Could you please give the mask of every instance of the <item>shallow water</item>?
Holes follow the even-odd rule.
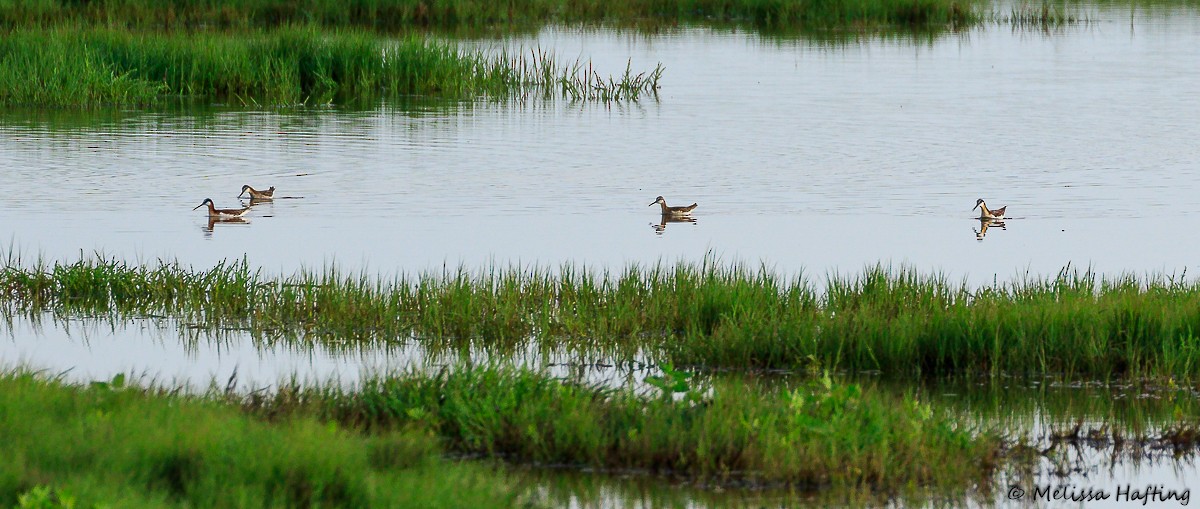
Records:
[[[116,373],[128,373],[136,383],[181,386],[200,393],[208,389],[269,390],[292,379],[307,384],[339,384],[350,388],[365,377],[401,372],[434,371],[459,365],[459,361],[497,362],[542,369],[556,376],[614,387],[636,386],[653,392],[643,379],[660,371],[647,363],[615,364],[601,356],[527,350],[488,353],[448,351],[415,341],[388,345],[353,346],[252,337],[247,331],[196,329],[165,319],[65,318],[45,315],[34,321],[16,315],[0,324],[0,356],[5,368],[20,366],[43,370],[77,383],[108,380]],[[513,470],[522,485],[534,487],[541,500],[557,507],[599,508],[860,506],[983,507],[1059,507],[1070,500],[1048,498],[1061,486],[1063,496],[1107,495],[1108,499],[1088,499],[1086,507],[1130,507],[1129,491],[1159,487],[1164,494],[1173,489],[1179,497],[1200,485],[1195,449],[1174,450],[1126,446],[1118,451],[1106,443],[1098,447],[1084,443],[1077,448],[1064,444],[1028,469],[1003,469],[988,493],[971,486],[954,493],[915,491],[890,501],[863,493],[790,491],[767,487],[700,486],[675,477],[643,471],[584,471],[560,465],[523,465]],[[981,383],[954,381],[916,387],[884,382],[871,375],[851,375],[864,384],[900,394],[914,394],[938,411],[958,415],[963,425],[1002,430],[1012,437],[1026,437],[1038,450],[1049,447],[1051,433],[1068,431],[1076,422],[1082,423],[1084,435],[1091,429],[1119,430],[1123,435],[1155,437],[1175,422],[1194,422],[1200,402],[1193,390],[1107,383],[1015,378]],[[803,374],[760,374],[784,384],[803,383]],[[1020,500],[1010,500],[1014,485],[1024,491]],[[707,376],[693,382],[703,393]],[[1155,503],[1180,505],[1178,498]]]
[[[23,367],[42,370],[76,383],[106,380],[121,372],[142,385],[158,385],[201,393],[212,387],[242,392],[270,390],[294,381],[307,385],[338,385],[352,389],[365,379],[418,372],[431,373],[470,364],[502,364],[543,371],[553,376],[566,377],[592,384],[623,388],[632,382],[638,388],[651,388],[641,382],[647,375],[660,373],[644,355],[634,355],[630,361],[616,362],[600,354],[574,352],[562,347],[541,347],[535,341],[521,348],[498,351],[456,346],[420,339],[392,342],[339,341],[335,338],[293,338],[256,336],[241,328],[217,329],[182,324],[172,319],[100,317],[64,317],[47,313],[33,317],[10,315],[0,321],[0,369]]]
[[[599,264],[700,258],[706,253],[821,276],[830,271],[853,272],[876,262],[904,263],[985,284],[1022,273],[1051,274],[1069,263],[1109,273],[1196,270],[1192,237],[1181,222],[1200,185],[1199,102],[1193,87],[1200,81],[1200,19],[1191,11],[1128,20],[1127,9],[1092,12],[1093,23],[1047,33],[996,27],[916,41],[882,38],[839,45],[700,28],[652,36],[551,28],[534,37],[475,44],[549,47],[566,58],[591,57],[601,70],[645,69],[661,61],[667,70],[659,100],[634,104],[490,103],[351,110],[108,112],[86,114],[11,112],[0,114],[0,215],[0,237],[26,256],[69,260],[84,251],[137,260],[177,259],[203,266],[241,255],[270,271],[288,272],[329,262],[381,272],[514,260],[555,265],[566,260]],[[279,195],[297,197],[254,207],[246,224],[209,224],[194,206],[209,196],[221,207],[233,207],[242,184],[277,187]],[[981,196],[993,207],[1007,204],[1010,221],[978,240],[972,207]],[[699,203],[695,223],[673,223],[657,233],[656,194],[674,204]]]
[[[654,35],[557,29],[504,41],[475,41],[476,46],[541,46],[567,58],[591,58],[602,72],[666,66],[660,98],[633,104],[574,104],[552,101],[261,111],[202,109],[150,112],[0,112],[0,243],[22,257],[69,261],[94,251],[134,261],[173,259],[206,268],[229,256],[280,274],[331,263],[376,274],[511,262],[552,266],[568,261],[612,268],[631,261],[698,260],[707,253],[819,278],[828,273],[856,273],[867,263],[900,263],[980,284],[1052,274],[1067,264],[1092,267],[1103,274],[1195,271],[1200,265],[1186,215],[1200,186],[1200,95],[1200,17],[1192,10],[1143,12],[1121,7],[1088,9],[1091,23],[1047,32],[996,27],[923,39],[869,38],[837,43],[696,28]],[[367,373],[419,368],[440,363],[415,347],[345,351],[257,341],[234,330],[220,340],[198,339],[176,325],[147,320],[62,322],[47,318],[38,326],[18,319],[0,345],[0,363],[64,372],[78,380],[107,379],[120,371],[199,387],[224,384],[236,370],[239,383],[257,387],[286,378],[352,383]],[[1117,488],[1156,485],[1177,490],[1200,485],[1195,461],[1157,456],[1106,461],[1104,452],[1083,452],[1079,470],[1060,478],[1049,462],[1012,480],[1031,492],[1021,501],[1008,500],[1004,486],[969,503],[1044,507],[1080,504],[1031,499],[1033,486],[1069,484],[1078,492],[1101,489],[1113,497],[1086,507],[1130,507],[1141,503],[1115,500]],[[586,476],[587,489],[562,479],[540,482],[563,505],[579,507],[768,507],[832,503],[792,493],[716,492],[635,475]],[[210,223],[193,207],[209,196],[221,207],[234,207],[242,184],[276,188],[281,199],[253,207],[245,224]],[[632,375],[566,356],[523,361],[613,382]],[[694,223],[662,223],[651,202],[659,194],[673,204],[699,203]],[[1008,205],[1010,220],[981,234],[971,206],[982,196],[993,207]],[[1034,430],[1038,407],[1020,411]],[[1175,501],[1149,501],[1147,508],[1182,505]],[[1058,407],[1055,418],[1073,415]]]
[[[1114,508],[1141,507],[1188,507],[1194,502],[1193,489],[1200,485],[1200,476],[1195,449],[1175,451],[1125,445],[1117,450],[1109,444],[1082,444],[1075,446],[1064,444],[1026,469],[1004,469],[990,486],[965,486],[953,493],[916,490],[893,498],[854,491],[799,492],[776,489],[726,489],[706,487],[643,472],[609,472],[604,477],[556,469],[530,469],[524,473],[553,506],[588,508],[708,508],[727,507],[752,508],[815,507],[1091,507]],[[1028,437],[1034,447],[1048,448],[1050,433],[1068,431],[1075,422],[1082,422],[1084,431],[1106,426],[1129,436],[1144,434],[1154,435],[1172,421],[1173,407],[1179,406],[1169,390],[1144,392],[1100,384],[1058,383],[1052,390],[1025,383],[969,387],[956,382],[921,389],[940,411],[958,412],[964,422],[972,422]],[[1182,405],[1188,413],[1195,414],[1194,396],[1175,394],[1186,401]]]

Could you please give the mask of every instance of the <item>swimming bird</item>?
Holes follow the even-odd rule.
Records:
[[[273,194],[275,187],[273,186],[266,190],[260,191],[255,189],[248,185],[243,185],[242,192],[237,196],[239,197],[248,192],[251,199],[266,200],[270,200],[273,198]]]
[[[206,198],[202,203],[192,210],[195,210],[206,205],[208,206],[208,214],[210,218],[227,218],[240,217],[250,210],[250,207],[247,207],[239,209],[216,209],[213,202],[210,198]]]
[[[981,198],[977,200],[975,208],[980,208],[981,212],[980,219],[998,219],[1002,218],[1007,206],[992,210],[987,207],[983,199]]]
[[[661,204],[662,215],[667,216],[689,216],[693,210],[697,207],[697,203],[694,203],[688,206],[681,206],[671,207],[667,205],[663,196],[658,196],[655,201],[648,205],[652,206],[656,204]]]

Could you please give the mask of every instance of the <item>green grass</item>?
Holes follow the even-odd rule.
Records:
[[[414,36],[395,39],[360,31],[321,32],[310,28],[290,28],[239,34],[193,33],[136,33],[120,30],[57,28],[13,31],[0,37],[0,106],[72,107],[141,106],[200,101],[252,105],[287,105],[379,100],[421,96],[460,100],[483,98],[564,97],[576,100],[625,101],[656,94],[663,67],[639,74],[628,67],[623,75],[613,77],[602,75],[580,60],[562,64],[546,52],[513,53],[460,50],[452,44]]]
[[[332,270],[269,278],[239,262],[206,269],[193,269],[169,263],[146,267],[93,259],[67,264],[25,266],[11,259],[0,271],[0,303],[6,312],[30,315],[45,313],[172,317],[198,329],[245,328],[252,336],[368,346],[411,340],[432,351],[482,350],[501,355],[521,350],[534,343],[546,351],[597,354],[619,360],[643,358],[702,368],[749,369],[798,369],[815,362],[835,370],[882,370],[887,376],[998,375],[1052,373],[1067,377],[1109,378],[1154,376],[1196,379],[1200,373],[1200,284],[1169,278],[1101,277],[1067,270],[1055,277],[973,289],[908,269],[869,268],[854,276],[833,276],[822,289],[802,279],[788,280],[769,271],[707,261],[702,264],[630,266],[618,273],[592,271],[568,264],[555,269],[517,267],[404,275],[390,281]]]
[[[80,387],[23,373],[0,374],[0,500],[0,506],[29,508],[218,507],[425,507],[511,507],[523,505],[526,497],[509,486],[506,476],[477,463],[468,464],[443,459],[436,438],[423,431],[398,429],[369,435],[301,416],[265,423],[213,398],[199,398],[123,386],[119,377],[112,383]]]
[[[965,496],[971,485],[989,479],[1005,451],[998,438],[963,427],[910,396],[893,397],[822,377],[789,388],[748,379],[729,379],[648,393],[596,387],[535,372],[489,367],[463,367],[431,375],[417,374],[370,379],[356,389],[284,385],[277,391],[239,395],[217,390],[198,396],[161,388],[128,386],[120,374],[110,382],[74,385],[21,371],[0,374],[0,456],[0,506],[76,507],[505,507],[538,505],[540,496],[526,484],[477,462],[466,463],[445,459],[442,451],[536,465],[626,473],[657,473],[717,486],[787,487],[836,494],[867,490],[896,496],[936,487],[946,496]]]
[[[250,413],[273,419],[299,414],[332,420],[348,428],[377,432],[418,426],[436,433],[450,450],[542,465],[562,465],[614,471],[646,471],[718,484],[787,485],[805,489],[866,487],[889,492],[912,486],[938,486],[956,491],[991,474],[1001,448],[998,439],[959,426],[924,403],[908,397],[884,398],[855,384],[836,383],[827,376],[793,388],[736,377],[701,383],[667,367],[665,377],[669,382],[645,395],[629,387],[614,389],[554,378],[535,372],[498,368],[453,369],[430,375],[419,374],[371,380],[352,390],[288,385],[268,396],[251,395],[244,403]]]
[[[355,0],[348,2],[333,0],[212,0],[204,1],[96,0],[85,2],[42,0],[7,0],[0,3],[0,26],[25,27],[75,23],[156,30],[247,29],[310,23],[328,27],[352,27],[392,31],[423,27],[450,28],[527,27],[555,23],[598,23],[620,25],[650,24],[657,26],[684,23],[737,23],[763,28],[830,27],[925,27],[967,24],[978,21],[974,2],[958,0],[514,0],[506,2],[486,2],[467,0]]]

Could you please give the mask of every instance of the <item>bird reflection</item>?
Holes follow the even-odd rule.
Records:
[[[202,228],[206,237],[211,237],[213,231],[216,224],[250,224],[247,219],[240,217],[219,217],[209,216],[206,226]]]
[[[982,241],[986,235],[990,227],[996,227],[1003,230],[1006,230],[1006,223],[1002,220],[986,218],[979,218],[980,225],[978,229],[973,228],[977,241]]]
[[[689,216],[677,216],[666,214],[662,214],[660,224],[653,224],[649,225],[655,230],[656,235],[662,235],[667,227],[667,223],[692,223],[694,224],[698,221],[694,218]]]
[[[273,204],[274,201],[273,198],[260,198],[252,197],[248,199],[248,206],[253,207],[258,205],[269,204]]]

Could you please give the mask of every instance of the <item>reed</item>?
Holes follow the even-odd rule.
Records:
[[[1052,3],[1044,0],[1040,5],[1025,3],[1013,5],[1007,13],[993,13],[990,18],[993,22],[1011,26],[1015,29],[1049,29],[1091,22],[1078,6],[1074,6],[1060,2]]]
[[[1069,378],[1170,377],[1195,380],[1200,373],[1200,285],[1180,278],[1127,276],[1105,279],[1069,268],[1053,278],[1024,280],[975,289],[903,268],[870,267],[856,276],[833,275],[822,289],[801,278],[788,280],[764,268],[721,265],[711,258],[700,264],[630,266],[618,273],[595,271],[567,264],[553,270],[531,267],[493,267],[476,273],[461,269],[399,276],[389,282],[366,274],[346,275],[335,269],[270,278],[237,261],[201,271],[171,263],[140,267],[105,259],[28,266],[11,259],[0,271],[0,303],[7,314],[120,314],[124,316],[169,316],[201,329],[246,328],[252,335],[370,345],[414,340],[426,348],[480,349],[502,355],[535,345],[548,350],[601,354],[621,361],[647,357],[693,367],[741,369],[799,369],[813,362],[838,370],[880,370],[889,376],[968,374],[990,376],[1052,373]]]
[[[313,29],[296,27],[242,34],[186,33],[134,33],[120,30],[59,28],[15,31],[0,37],[0,105],[89,108],[108,106],[143,106],[185,101],[227,102],[245,105],[287,105],[396,99],[420,95],[448,99],[562,97],[574,100],[626,101],[656,95],[663,67],[640,73],[627,68],[623,76],[603,76],[581,60],[563,64],[545,51],[512,53],[459,50],[455,45],[414,35],[396,39],[360,31],[321,32]]]
[[[656,0],[517,0],[506,2],[482,2],[466,0],[357,0],[345,3],[334,0],[214,0],[191,2],[158,2],[151,0],[95,0],[87,2],[44,0],[10,0],[0,4],[0,26],[18,27],[47,26],[69,23],[161,30],[250,29],[312,23],[326,27],[352,27],[393,31],[421,27],[457,29],[471,28],[539,26],[549,23],[601,23],[623,25],[698,23],[736,23],[763,28],[896,26],[917,27],[978,22],[974,2],[950,0]]]
[[[335,387],[286,386],[270,394],[256,393],[241,400],[248,413],[274,419],[303,414],[374,432],[417,426],[441,437],[449,450],[544,465],[560,465],[615,471],[647,471],[715,484],[820,488],[867,488],[893,493],[906,486],[940,486],[956,493],[991,474],[1001,444],[993,436],[964,428],[912,397],[885,398],[858,385],[835,382],[826,375],[792,388],[736,376],[702,383],[668,368],[650,393],[638,392],[633,385],[617,389],[594,386],[573,379],[560,380],[540,373],[506,368],[478,367],[369,380],[351,392]]]
[[[469,464],[443,459],[435,438],[424,431],[399,429],[385,433],[364,434],[302,416],[272,423],[261,422],[214,398],[187,397],[159,390],[126,386],[122,377],[87,387],[69,385],[29,373],[8,372],[0,376],[0,457],[0,507],[111,507],[515,507],[532,499],[509,485],[509,478],[481,464]]]

